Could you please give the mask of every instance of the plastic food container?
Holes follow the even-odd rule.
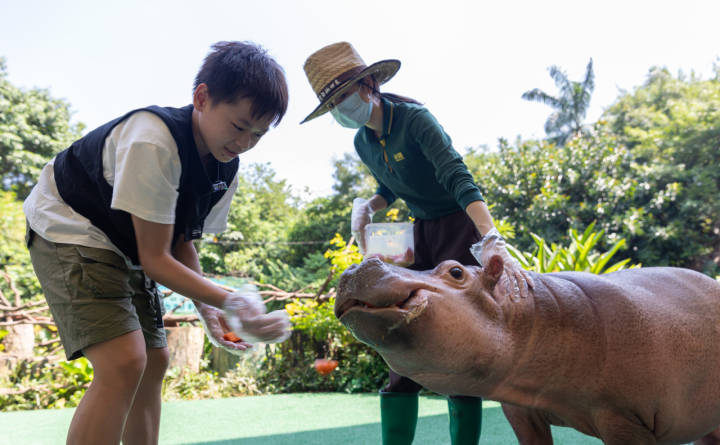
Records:
[[[364,254],[365,258],[378,257],[383,261],[394,265],[406,267],[414,263],[414,248],[413,227],[413,223],[372,223],[365,226],[366,251]]]

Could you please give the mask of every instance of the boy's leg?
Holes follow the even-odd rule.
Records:
[[[68,443],[119,443],[133,400],[147,367],[151,376],[148,381],[161,381],[164,370],[162,352],[148,355],[146,350],[166,349],[167,344],[162,323],[162,307],[155,284],[140,271],[130,271],[121,257],[111,251],[75,245],[53,243],[38,236],[28,229],[27,243],[35,270],[56,323],[69,361],[85,354],[94,367],[94,379],[76,412],[68,436]],[[103,438],[85,440],[93,436],[94,428],[85,420],[99,413],[94,407],[99,402],[107,407],[99,424],[106,433]],[[157,435],[159,413],[155,417],[153,434]]]
[[[124,424],[133,402],[134,396],[142,378],[146,363],[145,341],[141,330],[136,330],[107,341],[88,346],[83,352],[93,366],[94,374],[93,380],[75,412],[69,430],[67,440],[67,445],[96,444],[120,444]]]
[[[164,312],[162,306],[161,295],[155,283],[142,273],[133,275],[131,281],[137,291],[132,299],[145,339],[145,343],[147,360],[142,378],[126,422],[123,434],[123,445],[148,444],[158,444],[161,407],[162,382],[169,363],[169,355],[162,317]]]
[[[134,400],[126,421],[123,436],[123,445],[146,444],[157,444],[159,436],[159,427],[161,411],[161,401],[162,383],[169,361],[169,353],[167,347],[163,348],[150,348],[146,349],[147,360],[144,372]]]

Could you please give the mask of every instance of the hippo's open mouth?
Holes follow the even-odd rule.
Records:
[[[338,319],[353,311],[374,312],[390,311],[394,312],[398,311],[407,315],[405,318],[415,318],[424,310],[428,303],[427,296],[419,294],[419,289],[415,289],[410,292],[406,298],[393,304],[388,304],[381,306],[374,305],[366,301],[350,298],[335,309],[335,314]]]

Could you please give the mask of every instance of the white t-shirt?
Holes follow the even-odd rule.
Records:
[[[181,163],[176,143],[163,120],[152,112],[140,111],[133,114],[115,127],[106,139],[103,151],[103,165],[104,177],[113,188],[111,208],[128,212],[148,221],[165,224],[175,224],[175,211],[181,172]],[[95,227],[88,219],[76,212],[60,198],[54,178],[53,159],[43,168],[37,183],[24,203],[23,208],[31,229],[47,240],[58,243],[66,243],[113,250],[130,262],[99,228]],[[203,232],[208,233],[218,233],[225,230],[231,202],[238,185],[237,174],[221,199],[211,210],[205,221]]]

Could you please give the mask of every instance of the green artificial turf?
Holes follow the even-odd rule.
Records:
[[[163,405],[160,436],[160,444],[233,445],[270,445],[381,444],[379,401],[377,394],[369,394],[303,393],[206,400],[168,402]],[[66,432],[74,409],[61,409],[0,413],[0,444],[46,445],[64,444]],[[419,407],[419,417],[414,445],[436,445],[449,444],[447,402],[443,397],[421,396]],[[484,402],[481,444],[503,445],[517,444],[516,439],[498,404],[494,402]],[[601,445],[600,441],[570,429],[552,427],[556,445]]]

